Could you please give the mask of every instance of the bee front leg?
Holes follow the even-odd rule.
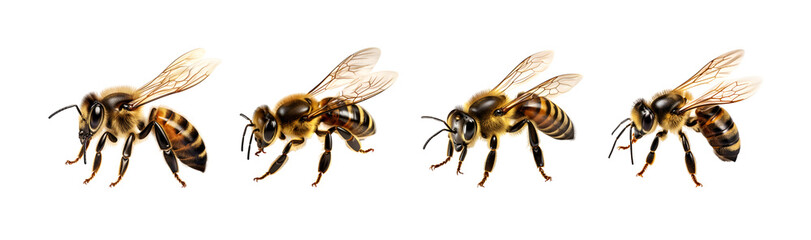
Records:
[[[105,145],[108,138],[113,142],[117,142],[117,138],[112,134],[108,132],[105,132],[101,137],[97,145],[95,159],[94,157],[93,169],[90,177],[86,179],[85,179],[83,183],[86,184],[92,179],[93,179],[97,172],[100,166],[102,159],[102,155],[101,153]]]
[[[81,146],[80,150],[75,160],[68,160],[64,163],[67,165],[71,165],[77,162],[84,156],[88,146],[89,140],[90,139],[86,140],[85,140]],[[86,163],[86,156],[85,158],[85,165]]]
[[[660,140],[664,140],[665,136],[667,135],[667,131],[662,131],[657,133],[651,145],[649,154],[647,156],[645,165],[644,165],[642,170],[636,175],[643,178],[643,173],[645,172],[647,167],[653,164],[655,157],[655,151],[657,150],[658,146]]]
[[[430,168],[432,171],[437,168],[444,165],[445,164],[452,158],[454,150],[452,140],[449,140],[447,150],[447,157],[443,162],[436,164],[432,165]]]
[[[462,174],[461,169],[462,164],[466,156],[467,150],[467,145],[462,145],[462,150],[461,150],[458,164],[456,173],[457,175]]]
[[[122,153],[122,157],[120,163],[119,174],[117,180],[113,182],[108,186],[110,187],[115,187],[121,180],[128,167],[129,158],[130,158],[132,150],[132,148],[135,136],[133,133],[130,133],[127,138],[124,144],[124,147]]]
[[[485,171],[483,175],[483,179],[478,183],[478,187],[484,187],[484,184],[489,176],[489,174],[493,169],[496,159],[496,150],[498,146],[498,139],[494,134],[490,139],[489,145],[490,149],[490,151],[486,159],[485,167],[484,169]]]
[[[683,148],[685,152],[685,161],[687,169],[690,174],[693,181],[695,183],[696,187],[699,187],[704,186],[699,182],[698,182],[695,175],[696,173],[696,169],[695,160],[690,148],[689,142],[685,134],[681,131],[679,131],[680,139],[683,145]]]
[[[304,143],[304,139],[296,139],[289,141],[283,150],[282,154],[280,155],[270,167],[268,171],[261,176],[253,179],[254,181],[258,181],[263,179],[268,176],[278,171],[286,162],[288,158],[287,155],[292,147],[292,146],[297,145]]]

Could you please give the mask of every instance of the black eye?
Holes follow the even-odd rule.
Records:
[[[475,121],[474,121],[471,119],[466,119],[466,120],[464,123],[464,129],[463,131],[465,139],[469,140],[472,139],[475,134],[476,130],[476,126]]]
[[[641,117],[642,115],[642,127],[645,132],[646,132],[650,131],[653,125],[654,117],[653,113],[650,110],[646,109],[642,112]]]
[[[267,119],[267,124],[265,124],[265,126],[263,130],[263,140],[266,142],[270,142],[275,137],[275,133],[277,128],[277,123],[274,118],[271,118]]]
[[[89,120],[90,128],[93,129],[97,129],[99,126],[102,120],[103,116],[103,109],[101,105],[97,103],[91,107],[90,112]]]

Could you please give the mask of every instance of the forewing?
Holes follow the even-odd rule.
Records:
[[[549,79],[545,81],[533,88],[525,92],[520,93],[517,97],[507,104],[503,109],[504,112],[508,111],[519,104],[530,99],[534,95],[541,97],[546,97],[548,98],[556,96],[566,92],[570,90],[582,79],[582,75],[576,74],[562,74]]]
[[[200,59],[204,53],[204,49],[195,49],[183,55],[173,62],[157,77],[139,89],[135,93],[135,98],[129,104],[131,108],[135,108],[163,97],[186,90],[198,84],[207,78],[220,62],[218,59]]]
[[[376,95],[382,92],[391,86],[399,75],[395,72],[389,71],[382,71],[366,75],[358,79],[342,90],[339,95],[335,97],[308,116],[311,118],[340,107],[346,106],[359,103]]]
[[[689,79],[674,89],[683,91],[691,88],[697,86],[709,83],[716,79],[722,78],[728,75],[740,62],[743,56],[744,51],[740,49],[734,50],[721,55],[708,63],[700,70]]]
[[[681,113],[700,107],[704,106],[724,104],[734,103],[751,97],[757,90],[761,83],[761,79],[756,77],[750,77],[728,82],[723,82],[702,96],[688,103],[680,109]]]
[[[532,78],[534,75],[547,69],[552,60],[554,55],[552,51],[541,51],[530,56],[525,59],[514,68],[497,86],[493,88],[493,91],[501,93],[514,86],[524,82]]]
[[[345,59],[337,66],[315,87],[309,91],[309,95],[316,95],[322,93],[327,90],[340,87],[350,83],[360,77],[369,74],[377,62],[380,56],[380,49],[376,48],[367,48],[354,53],[349,56]]]

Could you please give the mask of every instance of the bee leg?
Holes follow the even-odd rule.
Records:
[[[544,159],[542,150],[539,146],[539,141],[538,137],[537,132],[534,125],[531,121],[527,119],[523,119],[511,127],[507,132],[516,132],[520,130],[525,124],[527,125],[528,137],[529,142],[532,148],[532,151],[536,166],[541,174],[545,181],[550,181],[553,179],[546,175],[543,169],[544,165]]]
[[[172,149],[171,143],[162,127],[153,121],[148,125],[151,126],[144,130],[149,131],[154,126],[154,131],[155,137],[159,147],[163,154],[165,160],[168,166],[172,172],[174,176],[184,189],[186,186],[185,182],[181,180],[178,174],[179,169],[178,168],[177,159]]]
[[[696,117],[695,116],[690,116],[685,124],[685,126],[689,127],[695,131],[697,132],[701,132],[700,127],[698,124],[698,121]]]
[[[345,140],[348,146],[354,151],[364,153],[372,152],[375,150],[371,148],[365,150],[360,148],[362,147],[361,146],[357,138],[354,134],[353,134],[347,130],[341,127],[333,127],[328,130],[330,133],[335,132],[337,131],[341,137]]]
[[[121,180],[128,167],[129,157],[131,156],[132,148],[135,136],[133,133],[130,133],[125,142],[124,147],[122,153],[122,157],[120,163],[119,174],[117,180],[113,182],[108,186],[112,187],[115,187]]]
[[[270,167],[268,171],[261,176],[253,179],[254,181],[258,181],[263,179],[269,175],[273,174],[279,170],[286,162],[288,157],[287,156],[288,153],[293,145],[298,145],[304,143],[304,139],[295,139],[288,142],[288,143],[283,150],[282,154],[280,155]]]
[[[64,163],[67,165],[71,165],[77,162],[84,156],[87,149],[89,140],[86,140],[81,146],[80,151],[75,160],[71,161],[72,160],[68,160]],[[86,164],[86,161],[85,162]]]
[[[106,144],[106,141],[109,137],[110,141],[111,141],[115,143],[117,141],[116,137],[112,134],[108,132],[105,132],[101,137],[97,145],[95,159],[94,157],[93,169],[90,177],[86,179],[83,183],[86,184],[92,179],[93,179],[99,168],[102,160],[102,156],[101,152]]]
[[[690,174],[693,181],[696,185],[696,187],[704,186],[702,184],[698,182],[695,175],[696,171],[695,160],[690,148],[689,142],[685,134],[681,131],[679,131],[680,139],[683,145],[683,146],[685,153],[685,161],[687,169]]]
[[[484,184],[489,176],[489,174],[493,169],[496,159],[496,150],[498,146],[498,139],[494,134],[490,139],[489,145],[490,147],[490,151],[486,159],[485,167],[485,171],[483,177],[483,179],[478,183],[478,187],[484,187]]]
[[[430,168],[432,171],[437,168],[445,164],[450,160],[453,155],[453,145],[451,140],[450,139],[448,143],[447,154],[447,158],[442,162],[438,164],[432,165]]]
[[[457,175],[462,174],[464,174],[460,171],[461,169],[461,167],[466,155],[467,151],[467,145],[463,145],[462,149],[460,153],[459,160],[456,173]]]
[[[660,140],[664,140],[665,137],[667,133],[666,131],[661,131],[656,134],[656,136],[653,141],[650,148],[650,151],[646,158],[646,162],[642,169],[638,174],[637,172],[637,176],[642,177],[643,177],[643,174],[648,166],[653,164],[655,157],[655,151],[657,150],[658,146]]]
[[[332,139],[331,136],[332,131],[321,132],[325,139],[324,144],[324,151],[322,154],[319,162],[318,171],[319,172],[316,181],[311,184],[312,187],[317,187],[317,185],[320,181],[323,174],[328,170],[331,160]]]

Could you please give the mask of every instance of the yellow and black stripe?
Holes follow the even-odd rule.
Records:
[[[525,116],[533,122],[538,129],[552,138],[565,140],[574,139],[574,127],[568,115],[559,107],[551,101],[543,97],[533,96],[533,97],[521,104],[518,108],[515,117],[518,118]]]
[[[204,172],[207,160],[207,155],[204,143],[198,132],[193,125],[186,120],[183,116],[163,107],[160,107],[150,113],[150,121],[154,121],[162,127],[167,137],[171,143],[172,150],[178,159],[184,164],[199,171]]]
[[[738,131],[729,113],[719,106],[714,106],[697,109],[695,112],[696,116],[697,126],[699,130],[708,141],[713,148],[715,153],[721,160],[728,161],[735,161],[740,149],[740,141]]]
[[[355,105],[349,105],[332,110],[322,115],[321,121],[326,124],[332,126],[336,126],[344,128],[359,138],[367,137],[373,135],[376,131],[375,124],[371,116],[368,112],[359,106]]]

